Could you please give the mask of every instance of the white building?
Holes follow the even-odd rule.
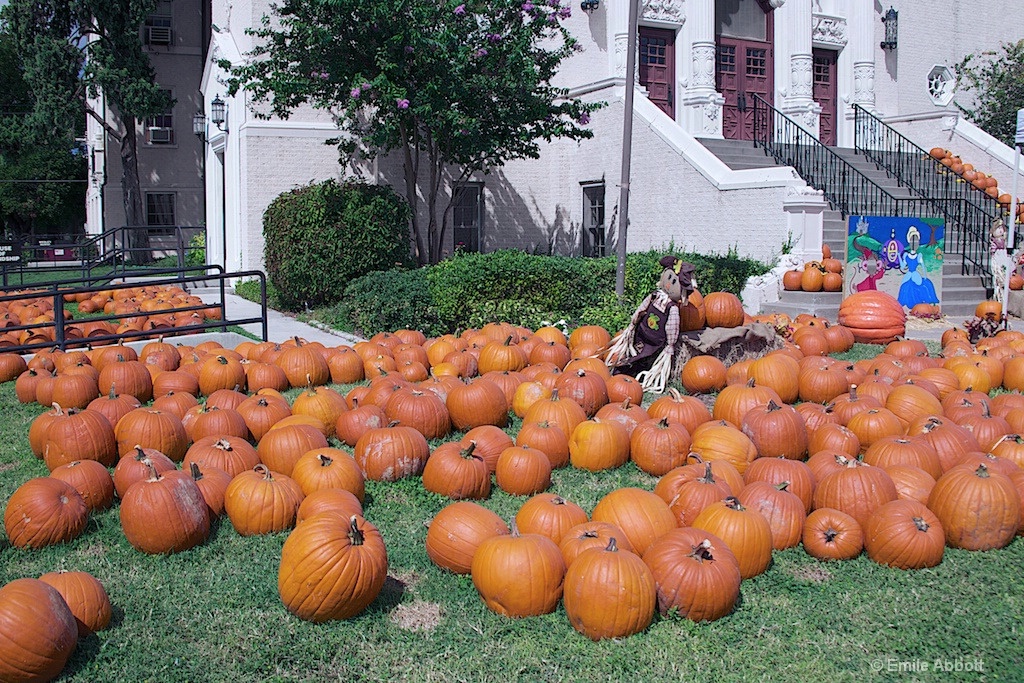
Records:
[[[737,106],[741,92],[750,106],[756,93],[827,144],[851,148],[854,140],[854,104],[874,113],[923,148],[945,147],[1009,183],[1013,152],[965,120],[953,104],[956,74],[951,69],[967,53],[996,49],[1000,43],[1020,39],[1024,22],[1024,1],[898,0],[898,44],[883,48],[885,6],[874,0],[641,0],[639,80],[635,98],[628,248],[632,251],[674,243],[677,248],[710,253],[736,248],[740,254],[770,261],[789,239],[798,253],[820,254],[823,200],[791,167],[733,170],[699,141],[705,138],[750,138],[752,113]],[[460,223],[451,239],[487,251],[507,247],[565,254],[590,254],[600,250],[601,233],[613,248],[619,189],[628,14],[628,0],[601,0],[587,13],[574,1],[568,25],[584,49],[565,63],[559,80],[576,96],[609,104],[591,117],[595,138],[580,142],[558,141],[546,146],[540,159],[511,162],[467,187],[457,208]],[[296,111],[288,121],[255,119],[243,93],[228,98],[216,60],[240,61],[253,44],[244,29],[258,25],[270,7],[266,0],[214,0],[212,41],[201,85],[207,109],[216,96],[228,102],[223,132],[212,128],[206,155],[206,207],[210,258],[230,270],[262,267],[261,214],[272,199],[299,184],[341,175],[335,148],[322,143],[336,133],[328,117],[311,109]],[[401,188],[400,166],[385,160],[370,170],[377,180]]]

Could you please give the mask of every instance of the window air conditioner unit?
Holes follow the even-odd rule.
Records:
[[[152,144],[168,144],[172,142],[172,128],[149,128],[149,142]]]
[[[153,45],[170,45],[172,41],[172,28],[163,26],[147,26],[146,33],[147,43]]]

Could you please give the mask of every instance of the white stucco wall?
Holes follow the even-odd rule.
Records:
[[[621,81],[614,78],[616,58],[614,40],[624,19],[627,0],[602,0],[600,9],[588,15],[573,1],[567,25],[583,48],[564,62],[555,84],[572,89],[595,84],[584,97],[612,102],[592,117],[593,141],[558,141],[544,146],[539,160],[517,160],[476,179],[484,183],[485,217],[481,243],[484,250],[508,247],[568,254],[579,254],[583,203],[580,182],[604,180],[610,250],[614,245],[613,219],[619,199],[619,171],[622,116]],[[677,107],[679,124],[650,113],[652,105],[639,95],[638,106],[645,114],[635,117],[629,248],[639,250],[674,243],[677,248],[720,254],[734,246],[742,255],[770,261],[788,238],[787,215],[783,209],[788,186],[801,184],[786,168],[760,172],[732,172],[702,149],[684,127],[706,134],[699,120],[688,120],[681,104]],[[917,118],[907,115],[942,113],[928,98],[926,76],[935,64],[954,65],[965,53],[992,48],[1019,35],[1024,0],[963,2],[952,0],[907,1],[900,11],[899,49],[884,53],[878,45],[885,33],[879,17],[888,7],[872,0],[786,0],[786,17],[797,7],[846,20],[848,33],[839,50],[840,145],[852,145],[852,123],[843,116],[854,93],[853,60],[875,59],[875,110],[884,117],[904,117],[894,125],[924,148],[939,145],[962,150],[965,160],[982,153],[971,140],[942,129],[942,117]],[[334,149],[321,143],[334,132],[328,116],[306,107],[295,112],[287,122],[256,120],[244,96],[226,97],[219,70],[208,65],[202,86],[207,104],[218,94],[228,100],[232,127],[225,141],[225,199],[230,269],[262,267],[262,212],[273,198],[294,186],[343,174]],[[221,29],[213,41],[225,47],[213,56],[236,59],[252,48],[252,39],[243,29],[258,25],[270,6],[267,0],[213,0],[213,22]],[[662,0],[648,5],[677,12],[678,94],[681,98],[691,73],[687,48],[697,6],[714,0]],[[783,104],[790,81],[790,51],[807,48],[794,27],[776,22],[776,104]],[[400,157],[380,161],[377,176],[404,195]],[[998,162],[998,154],[983,157],[976,165]],[[999,22],[977,20],[979,16],[999,16]],[[873,32],[869,52],[864,32]],[[218,190],[207,187],[207,201]],[[452,248],[450,230],[445,245]]]

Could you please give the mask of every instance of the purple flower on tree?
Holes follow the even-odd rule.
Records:
[[[396,99],[396,107],[400,110],[407,110],[410,104],[409,100],[404,98]]]
[[[360,88],[356,87],[357,88],[353,88],[350,92],[350,96],[354,99],[358,99],[360,96],[361,92]]]
[[[492,33],[487,35],[488,42],[495,43],[500,42],[502,38],[500,34]]]
[[[535,9],[535,5],[531,2],[527,1],[521,5],[521,9],[525,12],[530,12]]]
[[[488,52],[486,48],[480,48],[473,53],[476,58],[480,58],[485,56],[489,53]]]
[[[571,8],[567,6],[559,9],[558,12],[558,16],[564,19],[571,17]]]
[[[466,8],[465,4],[459,4],[454,10],[454,14],[458,16],[462,16],[466,14]]]
[[[579,116],[578,120],[580,124],[585,125],[590,123],[590,117],[588,113],[584,112]]]
[[[405,46],[403,51],[407,54],[410,54],[414,52],[414,48],[411,46]]]

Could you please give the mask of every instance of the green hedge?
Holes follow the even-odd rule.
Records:
[[[543,324],[563,320],[571,327],[583,324],[599,324],[614,333],[626,325],[637,304],[655,287],[662,269],[658,262],[667,250],[656,250],[630,254],[627,259],[623,301],[615,297],[616,258],[589,259],[530,255],[520,251],[506,250],[485,254],[459,254],[435,266],[417,269],[375,272],[353,280],[344,292],[342,312],[357,330],[367,335],[404,328],[416,328],[433,335],[481,326],[486,322],[500,320],[535,328]],[[768,265],[733,255],[715,256],[682,253],[678,256],[695,264],[700,291],[728,291],[738,294],[748,277],[768,271]]]
[[[408,264],[410,252],[409,223],[410,213],[407,203],[388,186],[330,180],[295,189],[278,196],[264,212],[265,263],[268,279],[280,294],[282,305],[293,310],[332,303],[341,299],[351,279],[369,272]]]

